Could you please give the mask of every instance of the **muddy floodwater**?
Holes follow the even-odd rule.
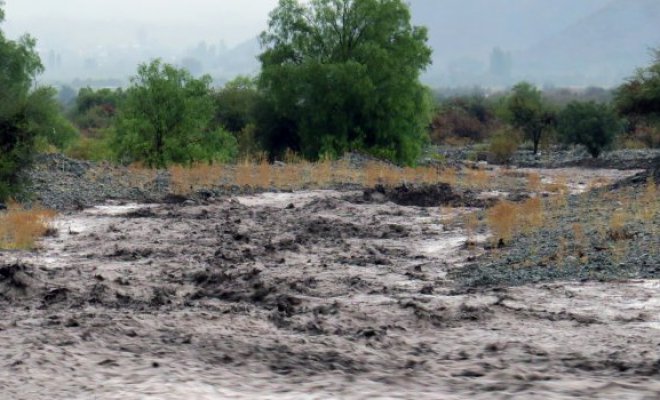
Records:
[[[655,399],[660,397],[660,282],[652,281],[561,283],[467,290],[459,290],[446,276],[479,254],[465,248],[467,236],[459,222],[472,208],[398,206],[391,202],[356,202],[362,193],[314,191],[225,198],[205,205],[146,205],[113,203],[59,216],[56,236],[45,239],[36,254],[1,253],[0,340],[0,399],[321,399]],[[488,232],[477,231],[472,239],[486,240]]]

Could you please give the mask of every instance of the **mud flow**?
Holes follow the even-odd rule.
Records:
[[[489,399],[659,398],[660,394],[660,283],[653,281],[610,283],[563,283],[460,291],[446,276],[479,254],[466,248],[467,237],[462,221],[478,204],[461,207],[440,188],[432,196],[445,196],[440,203],[417,205],[404,194],[384,191],[356,192],[317,191],[235,197],[197,206],[108,204],[59,217],[57,237],[47,238],[38,254],[0,253],[0,398],[21,399]],[[471,233],[473,240],[486,240],[486,231]]]

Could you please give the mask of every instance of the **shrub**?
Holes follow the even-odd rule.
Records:
[[[79,141],[69,147],[65,151],[65,155],[71,158],[82,160],[100,161],[105,160],[109,160],[113,158],[113,153],[110,146],[109,140],[105,138],[94,138],[82,137]]]
[[[518,133],[511,130],[501,130],[491,138],[489,150],[493,155],[497,163],[508,163],[518,148],[520,140]]]
[[[51,229],[49,224],[55,215],[54,211],[38,208],[30,209],[26,209],[15,203],[10,203],[6,211],[0,213],[0,249],[30,249],[34,248],[36,240],[40,237],[44,236]]]
[[[592,157],[597,158],[603,150],[609,147],[613,142],[616,136],[620,131],[622,126],[614,111],[607,106],[593,102],[584,103],[576,102],[571,102],[560,113],[558,119],[558,130],[564,141],[571,143],[584,145],[592,156]]]
[[[493,237],[496,242],[502,241],[503,243],[509,242],[514,235],[517,221],[517,209],[516,205],[508,201],[502,201],[487,211],[487,221],[493,233]]]
[[[633,133],[633,138],[638,141],[644,144],[648,148],[660,148],[660,126],[654,125],[640,125]]]
[[[464,144],[468,142],[478,142],[488,137],[493,130],[499,123],[495,116],[491,105],[487,103],[483,97],[475,96],[469,97],[459,97],[453,98],[442,103],[435,115],[431,124],[431,139],[433,143],[442,144]]]

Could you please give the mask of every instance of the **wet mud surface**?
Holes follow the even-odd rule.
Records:
[[[0,397],[16,399],[259,399],[391,398],[444,399],[532,399],[607,398],[650,399],[660,397],[660,281],[557,283],[458,290],[448,276],[478,255],[465,249],[465,232],[456,221],[471,208],[421,207],[376,194],[318,191],[225,198],[202,206],[110,204],[60,216],[57,237],[46,238],[37,254],[0,253]],[[487,232],[476,232],[482,240]]]

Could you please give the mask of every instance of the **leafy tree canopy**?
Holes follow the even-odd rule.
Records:
[[[220,129],[216,130],[209,129],[214,112],[210,86],[212,79],[208,76],[196,79],[186,70],[155,60],[150,63],[139,66],[137,75],[132,78],[132,85],[126,92],[126,98],[120,106],[114,146],[121,161],[142,161],[153,167],[164,167],[170,163],[187,163],[216,160],[227,161],[236,154],[236,141],[232,135]]]
[[[253,109],[257,101],[258,93],[255,80],[245,76],[239,76],[231,81],[227,82],[224,87],[214,93],[215,111],[215,115],[214,120],[215,124],[223,127],[233,133],[239,133],[252,121],[253,113]]]
[[[39,142],[43,145],[47,145],[54,146],[59,149],[65,149],[79,138],[79,131],[62,115],[62,107],[57,98],[58,91],[52,87],[49,86],[45,87],[39,87],[32,91],[29,96],[27,102],[26,113],[28,124],[28,129],[36,135]]]
[[[609,106],[592,102],[571,102],[560,113],[558,119],[558,130],[564,140],[570,143],[581,144],[585,146],[594,159],[599,156],[603,150],[610,146],[621,129],[621,124],[615,113]]]
[[[401,0],[312,0],[304,4],[295,0],[280,0],[278,7],[270,14],[269,29],[260,36],[264,51],[260,56],[262,68],[259,84],[263,98],[257,112],[260,136],[267,148],[277,151],[290,147],[310,158],[316,158],[324,154],[337,155],[352,149],[360,149],[403,163],[413,163],[427,137],[425,130],[430,120],[430,95],[419,81],[419,74],[431,63],[431,51],[427,44],[426,28],[411,26],[409,7]]]
[[[15,41],[7,39],[0,30],[0,200],[17,195],[22,183],[21,171],[30,164],[34,150],[36,137],[38,133],[40,124],[33,118],[41,109],[39,105],[33,101],[42,97],[43,92],[32,93],[31,89],[36,76],[44,70],[35,48],[36,43],[34,39],[26,35]],[[4,21],[3,1],[0,1],[0,23]]]
[[[555,120],[555,116],[551,109],[547,106],[543,100],[541,91],[527,82],[521,82],[513,87],[512,91],[506,101],[506,117],[513,126],[519,129],[525,134],[526,138],[532,141],[534,146],[534,155],[538,152],[541,139],[544,133],[551,129]]]
[[[649,118],[657,121],[660,117],[660,49],[654,50],[654,62],[648,67],[639,69],[634,76],[618,88],[615,97],[615,102],[620,113],[635,118]]]

